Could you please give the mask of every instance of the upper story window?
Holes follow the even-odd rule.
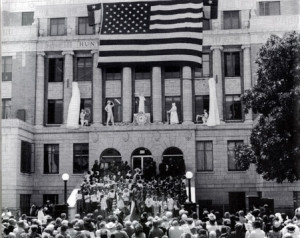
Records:
[[[65,18],[52,18],[54,19],[50,19],[50,35],[53,36],[61,36],[66,34],[65,27]]]
[[[2,81],[11,81],[12,79],[12,56],[6,56],[2,57]]]
[[[49,66],[48,70],[49,74],[48,81],[51,82],[62,82],[63,80],[63,72],[64,74],[63,65],[63,58],[50,58],[49,61]]]
[[[7,119],[11,118],[11,99],[2,99],[2,119]]]
[[[21,173],[33,173],[34,171],[34,144],[30,143],[26,141],[21,141],[21,164],[20,169],[21,167]]]
[[[203,18],[203,30],[211,30],[211,23],[209,19],[207,19]]]
[[[211,61],[210,56],[210,54],[208,53],[203,53],[202,56],[202,68],[197,68],[199,67],[195,68],[195,70],[194,77],[197,78],[209,77],[211,75],[210,70],[210,63],[211,65],[210,59]]]
[[[259,15],[262,16],[279,15],[280,15],[280,1],[265,1],[263,2],[259,2]]]
[[[225,52],[224,55],[225,73],[225,77],[239,77],[240,75],[241,70],[240,69],[240,52],[238,51],[236,52]]]
[[[180,67],[178,66],[167,66],[165,67],[164,68],[164,77],[167,78],[180,78],[180,72],[181,74]]]
[[[44,174],[58,174],[59,172],[59,145],[57,144],[45,144],[44,147]]]
[[[223,14],[223,28],[226,29],[239,29],[241,28],[240,23],[240,11],[224,11]]]
[[[236,154],[235,150],[237,146],[243,144],[243,142],[242,140],[239,140],[235,141],[228,141],[227,145],[228,161],[228,171],[245,171],[239,167],[236,163]]]
[[[240,95],[226,95],[225,98],[225,114],[226,120],[242,120],[243,116],[241,98],[240,100]]]
[[[22,12],[22,26],[27,26],[32,25],[32,24],[34,21],[34,12]]]
[[[135,69],[135,79],[151,79],[151,67],[141,66],[137,66]]]
[[[63,120],[63,100],[48,100],[47,111],[47,124],[62,124]]]
[[[89,165],[89,147],[88,143],[78,143],[74,144],[73,145],[73,173],[76,174],[83,173],[87,171],[88,171]]]
[[[121,80],[122,78],[122,68],[120,67],[110,67],[112,68],[107,68],[106,71],[106,80]]]
[[[212,141],[201,141],[197,142],[196,143],[196,148],[197,166],[197,171],[213,171],[213,145]]]
[[[79,17],[78,20],[78,34],[81,35],[91,35],[95,33],[95,28],[93,26],[89,26],[88,17]]]
[[[92,71],[93,73],[92,66],[93,64],[92,59],[91,57],[78,57],[77,60],[77,81],[91,81],[92,79]]]

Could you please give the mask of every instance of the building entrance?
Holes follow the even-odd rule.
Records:
[[[133,169],[139,168],[146,179],[156,174],[156,165],[155,160],[154,162],[151,152],[146,148],[142,147],[137,149],[132,153],[131,160],[132,169],[135,170]]]

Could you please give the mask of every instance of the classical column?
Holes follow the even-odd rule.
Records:
[[[102,109],[103,105],[102,98],[102,69],[97,67],[98,63],[98,56],[99,52],[100,51],[96,50],[91,51],[91,52],[93,56],[93,77],[92,90],[93,90],[92,94],[93,110],[92,114],[93,116],[93,124],[96,125],[102,124]]]
[[[242,46],[243,52],[243,70],[244,86],[244,90],[246,90],[251,89],[252,85],[251,80],[251,62],[250,49],[250,45],[244,45]],[[245,113],[245,121],[252,121],[252,112],[250,109],[249,111],[246,115]]]
[[[123,81],[122,86],[123,106],[122,111],[123,109],[123,122],[127,123],[132,121],[132,71],[130,67],[124,67],[123,70]]]
[[[219,112],[219,116],[221,121],[223,120],[223,83],[222,78],[223,80],[222,69],[222,61],[221,52],[223,49],[223,47],[221,46],[212,46],[211,49],[213,52],[213,60],[212,58],[213,66],[213,76],[216,80],[216,84],[217,102]]]
[[[153,122],[156,123],[162,122],[162,82],[161,67],[153,67],[152,70],[152,103],[153,109],[152,107],[153,115]]]
[[[35,124],[38,126],[43,126],[44,122],[44,108],[45,100],[44,96],[45,86],[45,80],[44,65],[44,61],[45,53],[43,52],[37,52],[37,64],[36,93],[36,97],[35,120]]]
[[[61,53],[64,55],[64,92],[63,99],[64,97],[63,106],[63,123],[66,124],[67,122],[68,111],[69,105],[71,99],[72,93],[73,71],[73,58],[74,52],[72,51],[66,51]]]
[[[184,66],[182,70],[183,78],[182,89],[183,87],[183,124],[190,124],[193,122],[193,118],[192,105],[193,105],[192,100],[192,71],[191,67],[187,66]]]

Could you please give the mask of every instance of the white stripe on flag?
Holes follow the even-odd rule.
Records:
[[[159,55],[155,56],[149,56],[145,57],[137,56],[119,56],[103,57],[99,56],[98,59],[98,63],[115,63],[134,62],[148,62],[155,61],[153,62],[170,61],[177,61],[179,62],[184,61],[197,62],[201,64],[202,60],[202,58],[198,56],[188,55]]]
[[[168,43],[170,44],[166,44],[146,45],[109,45],[99,46],[100,53],[101,55],[101,51],[115,51],[117,52],[122,51],[126,51],[130,50],[134,51],[138,50],[139,51],[151,51],[169,49],[187,49],[191,50],[200,51],[202,50],[202,45],[187,43]]]
[[[185,38],[203,39],[203,37],[202,33],[194,32],[173,32],[171,33],[159,33],[139,34],[121,34],[117,35],[109,34],[103,34],[100,36],[101,40],[139,40],[148,39],[146,40],[155,39],[167,39],[180,38],[187,37]]]
[[[154,24],[150,26],[150,29],[172,29],[188,27],[201,28],[202,28],[202,22],[195,22],[197,23],[190,22],[186,22],[184,23],[168,24]]]
[[[195,4],[193,3],[185,3],[185,4],[163,5],[159,5],[151,6],[151,11],[163,10],[167,11],[174,10],[185,9],[189,8],[196,9],[201,9],[203,5],[203,3],[199,3]]]
[[[150,16],[150,20],[171,20],[175,19],[190,18],[194,18],[196,19],[201,17],[202,15],[202,13],[181,13],[179,14],[163,15],[152,15]]]

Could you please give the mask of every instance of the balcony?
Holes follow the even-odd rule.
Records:
[[[295,31],[299,31],[300,29],[300,15],[274,15],[272,16],[253,16],[250,20],[250,32],[280,32],[280,31],[284,32]]]
[[[3,27],[2,30],[2,40],[3,42],[8,41],[24,41],[37,40],[38,33],[37,35],[38,30],[37,25],[33,25],[29,26],[11,26]]]

